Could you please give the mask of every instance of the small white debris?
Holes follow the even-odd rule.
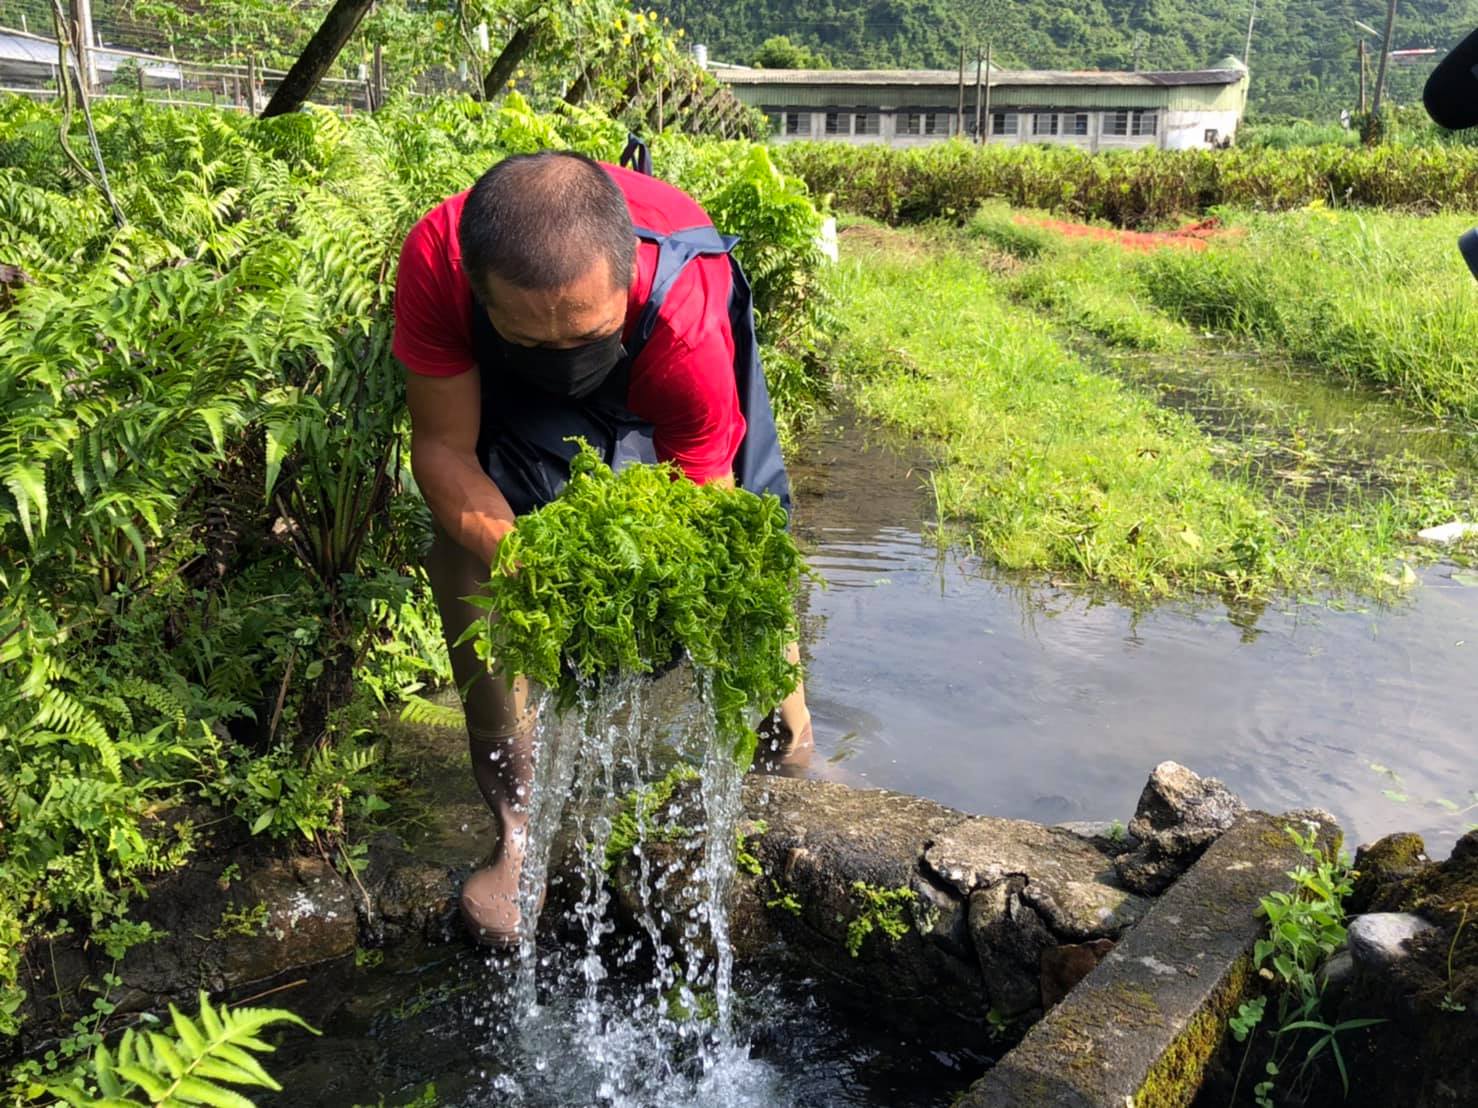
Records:
[[[1143,965],[1157,975],[1173,975],[1177,973],[1176,968],[1159,960],[1153,956],[1145,956],[1137,960]]]
[[[1478,535],[1478,523],[1455,521],[1450,523],[1424,529],[1418,532],[1418,538],[1423,542],[1435,545],[1449,545],[1470,536]]]
[[[819,252],[831,262],[835,263],[839,261],[839,248],[837,226],[835,217],[827,217],[823,222],[821,230],[815,240],[815,244]]]

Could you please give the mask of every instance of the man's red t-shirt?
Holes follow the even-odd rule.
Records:
[[[632,366],[627,405],[633,414],[654,426],[654,443],[658,459],[675,462],[692,480],[702,483],[728,475],[747,428],[737,397],[732,330],[728,312],[732,278],[727,257],[703,256],[690,263],[668,293],[651,336]],[[412,373],[445,378],[467,372],[477,365],[471,338],[471,312],[478,310],[462,267],[457,229],[466,198],[466,192],[452,196],[422,218],[407,236],[401,252],[395,298],[395,329],[391,351]],[[682,191],[654,178],[610,165],[602,165],[626,196],[634,225],[664,233],[711,222],[699,205]],[[652,287],[659,251],[655,244],[639,239],[628,302],[625,337],[629,339]]]

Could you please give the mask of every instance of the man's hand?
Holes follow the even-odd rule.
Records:
[[[484,565],[491,565],[499,542],[515,525],[515,516],[507,500],[483,471],[476,456],[481,411],[480,370],[474,369],[452,377],[430,377],[407,372],[406,396],[412,422],[411,460],[414,476],[437,522],[453,540],[477,556]]]

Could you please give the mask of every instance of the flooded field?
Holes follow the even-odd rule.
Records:
[[[922,454],[843,417],[823,430],[797,465],[798,527],[827,586],[809,592],[805,619],[809,693],[818,724],[816,774],[928,796],[969,811],[1039,820],[1127,819],[1150,766],[1169,758],[1223,780],[1251,804],[1275,811],[1310,804],[1333,811],[1353,844],[1397,829],[1418,830],[1439,854],[1478,816],[1478,682],[1478,590],[1444,564],[1418,570],[1422,585],[1395,607],[1286,601],[1258,610],[1207,604],[1162,606],[1143,613],[1054,586],[1013,583],[957,551],[942,553],[931,530]],[[1272,444],[1286,441],[1276,413],[1294,410],[1293,397],[1267,397],[1258,381],[1223,378],[1215,391],[1188,372],[1163,385],[1183,407],[1219,408],[1237,417],[1226,424],[1247,437],[1261,420]],[[1319,426],[1346,427],[1352,453],[1404,432],[1368,422],[1368,407],[1352,399]],[[1238,388],[1255,391],[1265,410],[1224,400]],[[1408,438],[1431,445],[1438,433],[1422,428]]]

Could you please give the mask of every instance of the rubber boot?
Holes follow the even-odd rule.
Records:
[[[533,754],[533,728],[529,728],[512,735],[489,738],[470,735],[469,742],[474,778],[497,823],[498,839],[488,863],[471,874],[461,890],[461,908],[468,930],[479,943],[502,947],[516,946],[519,936],[519,882],[527,846],[528,801],[532,786]]]

